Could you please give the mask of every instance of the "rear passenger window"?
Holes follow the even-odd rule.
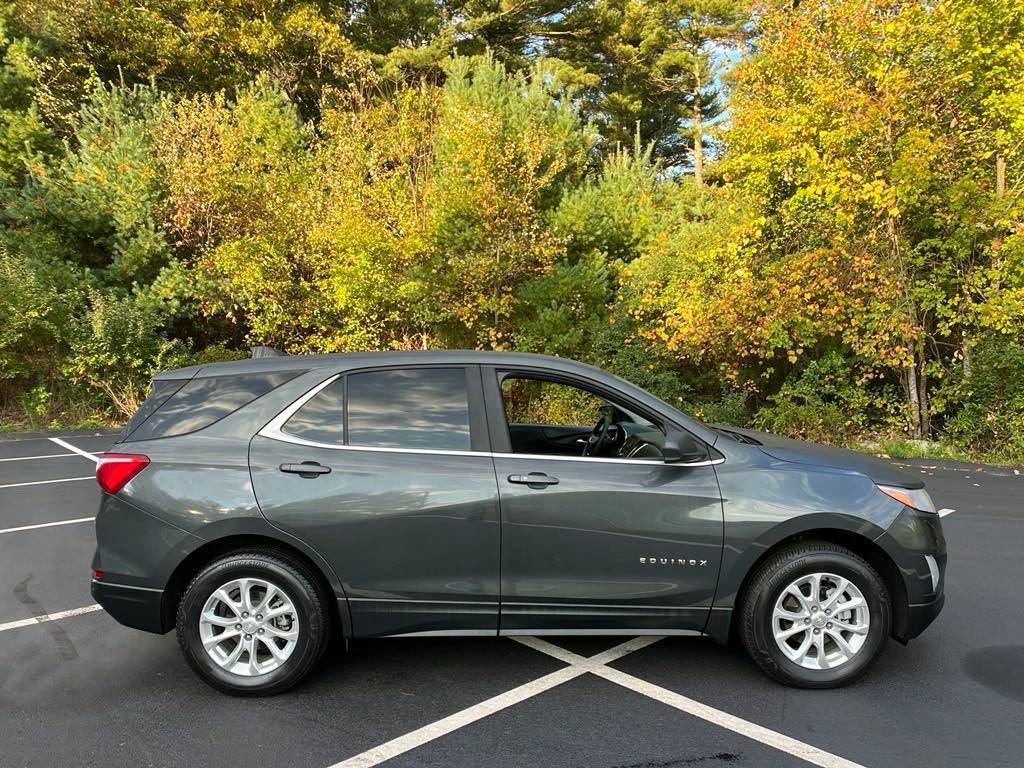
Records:
[[[347,376],[348,444],[354,446],[439,450],[470,450],[469,410],[465,370],[461,368],[443,369],[420,368],[414,369],[360,373]]]
[[[186,434],[208,426],[303,372],[299,371],[279,371],[266,373],[235,374],[213,377],[197,377],[192,379],[173,394],[129,435],[129,440],[135,441]]]
[[[309,441],[339,445],[344,443],[344,379],[338,378],[314,396],[289,418],[282,428],[283,432]]]

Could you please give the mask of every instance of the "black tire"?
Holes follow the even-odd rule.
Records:
[[[824,541],[807,541],[789,546],[772,555],[757,569],[741,598],[739,609],[739,636],[749,655],[765,673],[777,681],[793,687],[818,689],[839,687],[852,681],[864,673],[880,655],[891,632],[891,602],[885,583],[867,561],[844,547]],[[772,616],[776,602],[787,587],[801,577],[815,573],[828,573],[847,579],[855,585],[864,596],[870,616],[868,633],[861,648],[847,661],[832,669],[809,669],[788,658],[776,643],[773,631]]]
[[[277,550],[248,549],[220,557],[203,568],[188,585],[179,603],[176,620],[177,639],[183,654],[191,667],[204,682],[225,693],[244,696],[265,696],[283,692],[303,679],[322,657],[329,641],[331,624],[324,597],[316,586],[316,579],[302,563]],[[233,580],[247,577],[262,579],[284,591],[294,606],[298,621],[299,630],[294,649],[288,657],[277,669],[253,676],[236,674],[219,666],[205,651],[200,634],[200,615],[209,597],[221,586]]]

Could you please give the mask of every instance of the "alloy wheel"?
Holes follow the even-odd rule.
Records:
[[[859,588],[847,578],[828,573],[814,573],[797,578],[784,589],[776,602],[772,616],[772,633],[779,648],[787,658],[804,668],[816,670],[828,670],[843,666],[859,653],[867,639],[870,627],[870,614],[867,601]]]
[[[252,578],[238,578],[221,585],[208,598],[199,616],[199,633],[205,651],[219,667],[234,674],[251,677],[267,674],[281,667],[295,650],[300,630],[298,614],[291,598],[278,586],[264,579]]]

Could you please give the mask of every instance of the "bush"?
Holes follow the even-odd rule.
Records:
[[[866,383],[858,383],[858,376],[852,365],[839,352],[831,351],[792,373],[777,393],[769,398],[770,405],[760,409],[754,418],[755,426],[766,431],[819,442],[845,443],[864,431],[869,424],[884,424],[892,420],[897,409],[898,395],[884,386],[872,390]]]
[[[748,395],[741,391],[725,389],[716,399],[702,398],[697,398],[687,407],[682,407],[683,411],[703,422],[711,424],[720,424],[739,427],[744,427],[751,421],[752,415],[747,403]]]
[[[57,358],[62,322],[64,322],[63,302],[57,289],[46,279],[46,275],[27,258],[9,253],[0,247],[0,379],[29,381],[44,376],[51,371]]]
[[[64,365],[64,372],[97,394],[102,394],[119,416],[130,417],[146,396],[152,376],[159,371],[183,366],[191,362],[190,349],[184,342],[166,339],[161,332],[166,323],[166,317],[154,304],[140,301],[136,298],[93,292],[90,296],[90,306],[83,317],[72,324],[70,354]]]
[[[1024,463],[1024,345],[1008,337],[993,337],[980,342],[973,351],[969,376],[963,384],[962,400],[959,410],[946,423],[946,436],[956,446],[982,452],[1000,460]]]

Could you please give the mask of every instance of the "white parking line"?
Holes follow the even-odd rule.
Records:
[[[479,720],[537,695],[586,673],[587,669],[568,666],[468,708],[336,764],[330,768],[370,768]]]
[[[611,667],[604,666],[591,670],[595,674],[681,711],[795,757],[822,768],[864,768],[859,764],[772,730],[640,679]]]
[[[48,440],[62,447],[86,458],[94,462],[98,463],[99,459],[91,453],[85,451],[57,437],[52,437]]]
[[[96,517],[88,517],[84,518],[72,519],[51,522],[0,529],[0,534],[4,534],[49,527],[60,526],[94,521]]]
[[[571,654],[581,662],[567,661],[568,666],[430,724],[331,766],[331,768],[369,768],[411,750],[479,720],[553,688],[590,671],[592,665],[607,663],[661,639],[660,637],[644,637],[631,639],[588,660]],[[534,638],[516,638],[528,645]]]
[[[19,487],[40,485],[44,484],[91,480],[95,480],[95,475],[89,475],[91,476],[48,480],[25,482],[0,485],[0,489]]]
[[[85,614],[101,610],[103,608],[98,604],[95,604],[87,606],[20,620],[0,624],[0,632],[62,619]]]
[[[488,716],[589,672],[686,713],[823,768],[864,768],[858,764],[818,748],[668,690],[607,666],[611,662],[658,641],[661,637],[638,637],[591,657],[587,658],[535,637],[515,637],[519,643],[563,661],[568,666],[454,714],[335,764],[330,768],[370,768]]]
[[[59,454],[50,454],[35,456],[31,456],[7,458],[0,459],[0,463],[5,462],[11,462],[32,460],[74,456],[74,453],[63,453]]]
[[[691,715],[749,738],[823,768],[864,768],[858,764],[772,730],[709,706],[606,665],[625,654],[614,654],[621,646],[588,659],[561,648],[538,638],[515,638],[534,649],[576,666],[586,665],[589,671],[596,675]]]
[[[950,515],[957,510],[950,508],[945,508],[938,510],[939,517],[944,517]]]

